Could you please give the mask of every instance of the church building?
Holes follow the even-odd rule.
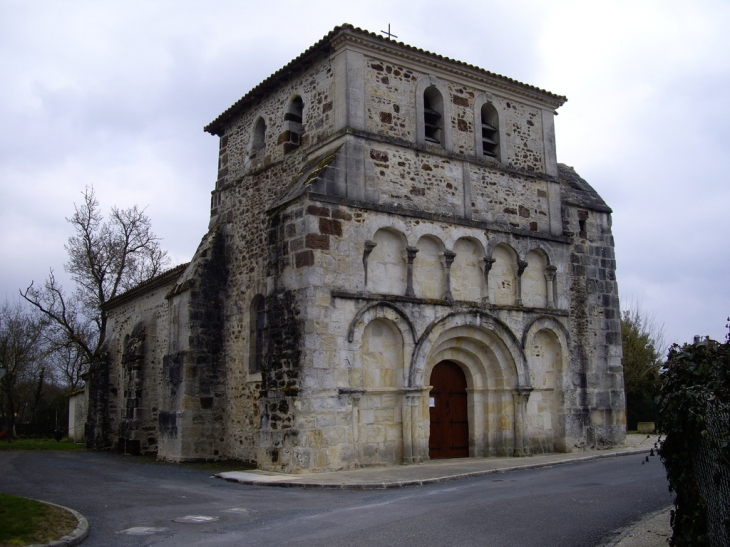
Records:
[[[211,193],[209,227],[191,261],[150,280],[107,303],[106,357],[92,366],[87,383],[89,398],[86,440],[89,447],[150,454],[172,462],[225,459],[253,462],[262,470],[303,473],[422,462],[434,458],[513,456],[614,446],[624,441],[625,419],[618,292],[610,207],[571,167],[557,163],[554,118],[565,97],[344,24],[246,94],[204,128],[220,142],[216,180]]]

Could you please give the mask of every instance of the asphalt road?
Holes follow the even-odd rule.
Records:
[[[209,472],[112,454],[44,452],[0,452],[0,491],[49,501],[74,508],[86,516],[92,529],[83,547],[160,546],[338,546],[460,547],[475,546],[504,547],[594,547],[604,544],[632,522],[671,503],[663,468],[657,457],[644,466],[636,455],[542,469],[500,474],[424,487],[369,491],[349,491],[247,486],[213,478]],[[184,522],[189,516],[212,517],[216,520],[194,519],[203,522]]]

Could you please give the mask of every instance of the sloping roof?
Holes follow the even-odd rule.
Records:
[[[350,24],[345,24],[336,27],[323,38],[289,63],[256,86],[204,128],[206,132],[216,135],[222,134],[224,124],[272,89],[309,64],[319,57],[330,52],[335,38],[344,33],[349,33],[369,38],[393,48],[426,55],[442,62],[452,64],[462,68],[474,71],[482,75],[523,89],[549,98],[561,105],[568,100],[565,96],[558,95],[528,84],[491,72],[470,64],[452,59],[384,37],[380,35],[355,27]]]
[[[201,275],[201,268],[205,263],[209,261],[216,251],[215,246],[221,236],[222,225],[218,223],[203,236],[190,263],[186,263],[184,269],[175,281],[174,285],[170,289],[166,297],[166,299],[186,291],[195,286]]]
[[[334,151],[326,153],[324,156],[317,157],[312,161],[308,162],[301,172],[295,176],[292,182],[269,208],[269,210],[275,209],[313,189],[317,182],[327,176],[327,172],[342,147],[337,147]]]
[[[131,300],[150,290],[169,284],[178,279],[182,275],[189,263],[183,263],[160,274],[148,280],[143,282],[136,286],[108,301],[101,308],[108,310]]]
[[[608,206],[592,186],[579,176],[573,168],[564,164],[558,163],[558,174],[561,187],[562,201],[568,204],[596,211],[612,213],[612,209]]]

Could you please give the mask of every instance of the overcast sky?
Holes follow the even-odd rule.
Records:
[[[730,2],[693,0],[561,1],[331,1],[64,1],[0,0],[0,299],[16,300],[18,288],[43,281],[51,266],[66,285],[64,244],[71,232],[67,221],[85,186],[94,185],[102,207],[143,205],[174,264],[189,261],[207,227],[210,194],[216,177],[218,140],[201,129],[250,89],[328,33],[334,26],[347,22],[376,33],[391,25],[399,40],[569,97],[556,120],[558,160],[574,167],[612,206],[622,306],[638,303],[665,325],[667,341],[686,342],[696,333],[724,340],[730,307],[730,185]]]

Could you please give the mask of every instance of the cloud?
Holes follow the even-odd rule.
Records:
[[[361,1],[319,2],[315,11],[298,2],[209,1],[134,1],[5,2],[0,7],[0,160],[0,291],[9,296],[32,279],[40,281],[52,266],[59,273],[65,260],[63,244],[70,234],[66,220],[85,185],[95,186],[103,208],[145,205],[155,228],[176,261],[188,261],[207,228],[209,200],[216,174],[218,140],[201,129],[253,87],[345,21],[374,32],[388,28],[406,43],[568,96],[556,121],[559,160],[574,166],[613,207],[621,297],[638,300],[667,325],[667,338],[682,341],[700,333],[724,338],[724,319],[730,311],[730,292],[725,281],[730,263],[727,228],[730,116],[726,98],[730,82],[729,5],[719,1],[618,0],[609,4],[568,0],[479,1],[435,2]]]

